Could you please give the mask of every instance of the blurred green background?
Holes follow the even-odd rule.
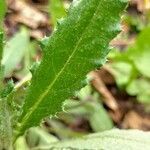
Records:
[[[29,149],[42,146],[47,144],[51,141],[55,141],[63,139],[68,139],[85,135],[89,133],[98,132],[114,128],[129,129],[139,129],[149,131],[150,129],[150,0],[131,0],[129,5],[122,19],[122,31],[110,44],[112,50],[108,57],[107,63],[99,70],[91,72],[97,77],[91,84],[87,85],[74,97],[65,101],[64,106],[64,112],[60,112],[56,117],[45,119],[40,127],[32,128],[23,136],[19,138],[16,144],[16,149]],[[14,101],[18,103],[18,110],[22,104],[26,86],[31,78],[31,74],[36,68],[40,62],[42,56],[42,52],[39,45],[44,46],[45,43],[57,24],[60,22],[62,17],[65,17],[71,1],[67,0],[7,0],[7,14],[4,16],[6,8],[0,3],[0,9],[1,13],[0,20],[4,17],[4,22],[0,22],[0,30],[4,25],[5,41],[2,63],[5,67],[5,81],[0,86],[6,85],[7,81],[13,80],[18,91],[15,96]]]

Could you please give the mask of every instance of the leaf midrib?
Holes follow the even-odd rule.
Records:
[[[79,46],[81,41],[82,41],[83,36],[86,30],[89,26],[93,19],[96,15],[95,15],[98,11],[99,6],[100,2],[99,2],[94,13],[93,14],[89,22],[82,33],[82,34],[77,43],[77,44],[74,49],[72,53],[69,57],[67,61],[66,62],[63,67],[56,76],[52,83],[47,87],[45,91],[39,98],[39,99],[34,105],[22,119],[23,120],[21,124],[20,131],[24,125],[24,123],[25,125],[28,119],[36,109],[38,106],[46,96],[53,86],[57,80],[64,71],[67,66],[74,55],[78,49],[78,45]]]

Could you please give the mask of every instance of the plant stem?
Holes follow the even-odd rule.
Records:
[[[12,135],[11,120],[10,115],[9,108],[7,104],[7,100],[5,99],[0,99],[0,150],[10,150],[14,149],[12,147]]]

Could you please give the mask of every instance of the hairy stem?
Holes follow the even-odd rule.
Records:
[[[12,150],[12,135],[11,120],[10,115],[9,108],[7,104],[7,100],[5,99],[0,99],[0,150]]]

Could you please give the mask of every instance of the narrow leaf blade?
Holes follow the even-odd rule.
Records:
[[[110,1],[102,0],[79,0],[77,1],[73,1],[67,17],[58,24],[56,31],[52,35],[49,40],[48,44],[44,50],[43,58],[41,63],[39,67],[36,71],[33,77],[32,82],[27,95],[24,106],[22,115],[20,118],[20,122],[16,128],[17,134],[22,134],[29,127],[38,125],[42,118],[47,116],[52,115],[61,110],[61,106],[63,101],[74,94],[75,90],[79,90],[82,86],[81,81],[88,72],[95,67],[97,62],[100,66],[105,59],[109,51],[108,47],[111,40],[119,33],[120,29],[120,14],[124,9],[126,5],[126,2],[122,0],[108,0]]]

